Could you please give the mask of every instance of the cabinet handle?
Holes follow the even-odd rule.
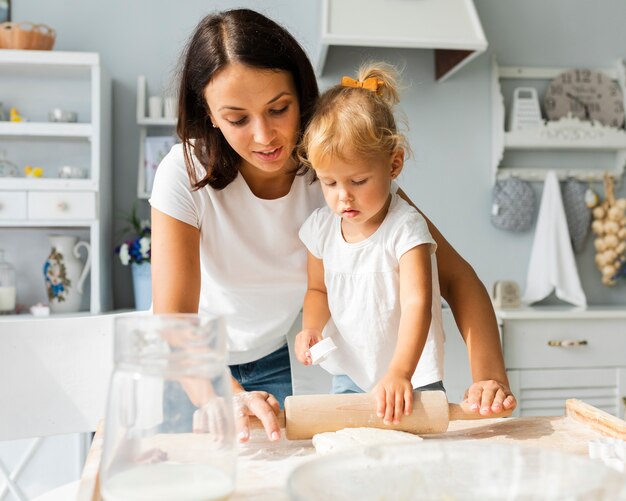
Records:
[[[64,212],[68,210],[68,203],[64,201],[60,201],[57,203],[57,207],[59,210]]]
[[[588,340],[548,340],[548,346],[555,347],[572,347],[583,346],[588,345]]]

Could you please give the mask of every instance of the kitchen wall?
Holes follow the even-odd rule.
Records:
[[[525,66],[610,67],[619,59],[626,59],[626,2],[619,0],[523,0],[474,0],[489,43],[489,51],[473,61],[444,83],[434,83],[432,51],[387,49],[331,48],[320,84],[322,89],[338,81],[343,74],[352,74],[358,61],[367,58],[383,59],[405,67],[404,78],[410,85],[404,93],[401,105],[407,116],[410,129],[408,134],[414,153],[399,181],[402,187],[434,222],[446,237],[473,266],[488,287],[499,278],[513,279],[524,286],[534,230],[521,234],[499,231],[489,221],[492,182],[491,161],[490,60],[494,53],[500,64]],[[184,0],[179,2],[160,0],[13,0],[13,19],[47,23],[58,31],[55,50],[99,51],[113,79],[113,165],[114,212],[129,211],[135,199],[139,133],[135,121],[137,74],[146,74],[151,94],[169,85],[174,74],[178,55],[187,37],[199,19],[211,10],[247,6],[263,12],[288,27],[311,54],[315,52],[320,26],[321,0],[215,1]],[[589,304],[626,304],[626,282],[610,290],[602,286],[593,262],[594,250],[590,239],[585,249],[576,259]],[[113,272],[115,308],[131,307],[132,303],[130,270],[116,261]],[[141,201],[140,210],[146,217],[149,213],[147,201]],[[536,183],[538,201],[542,185]],[[622,184],[618,194],[626,194]]]

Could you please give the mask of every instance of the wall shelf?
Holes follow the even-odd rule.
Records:
[[[93,132],[91,124],[75,123],[56,123],[34,122],[0,122],[0,136],[22,136],[45,137],[74,137],[78,138],[89,139]]]
[[[555,170],[560,179],[571,177],[586,181],[600,181],[606,171],[618,180],[622,177],[626,166],[626,133],[625,129],[606,126],[596,122],[583,121],[575,117],[568,116],[556,121],[544,121],[540,126],[512,131],[505,131],[505,106],[501,83],[502,79],[543,80],[550,80],[569,68],[551,67],[512,67],[499,66],[494,58],[492,64],[492,168],[494,179],[501,179],[513,176],[530,181],[543,181],[548,170]],[[503,164],[504,153],[508,152],[568,152],[613,153],[613,164],[606,168],[572,168],[571,166],[554,164],[518,167]],[[619,82],[625,96],[626,77],[623,63],[619,60],[614,67],[600,70]]]
[[[2,178],[2,190],[17,190],[40,191],[55,191],[59,190],[68,191],[80,191],[84,190],[91,191],[98,191],[98,183],[91,179],[61,179],[39,178]]]
[[[162,135],[170,135],[174,136],[177,122],[176,118],[163,117],[159,118],[154,118],[148,117],[146,112],[147,92],[147,84],[145,76],[141,75],[137,79],[137,97],[136,120],[140,129],[137,183],[137,196],[141,199],[148,199],[150,195],[146,188],[145,149],[146,138],[153,134],[149,133],[149,129],[158,129]]]
[[[352,46],[421,49],[435,49],[435,75],[438,82],[448,78],[471,60],[486,50],[487,42],[482,27],[472,0],[422,0],[418,1],[396,0],[325,0],[322,9],[322,26],[321,43],[317,59],[316,71],[320,77],[323,73],[329,46]]]
[[[555,121],[544,122],[542,126],[507,132],[504,136],[504,149],[525,149],[530,150],[545,149],[590,150],[613,151],[626,149],[626,130],[604,126],[596,122],[593,123],[582,121],[574,117],[570,117]]]
[[[141,126],[156,126],[175,127],[178,121],[174,118],[151,118],[143,117],[137,120],[137,124]]]

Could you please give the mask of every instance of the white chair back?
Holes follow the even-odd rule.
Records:
[[[52,445],[45,455],[46,443],[62,439],[56,435],[92,432],[104,415],[109,380],[113,365],[113,325],[116,314],[37,318],[28,316],[0,318],[0,400],[2,407],[0,414],[0,441],[16,441],[0,443],[0,447],[12,451],[13,458],[0,460],[0,501],[7,499],[26,500],[54,486],[54,479],[33,478],[29,471],[42,461],[38,455],[54,459],[59,445]],[[88,434],[75,438],[81,451],[74,453],[75,465],[72,469],[78,479],[90,439]]]

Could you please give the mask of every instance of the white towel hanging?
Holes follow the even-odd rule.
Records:
[[[533,303],[544,299],[554,290],[557,297],[562,300],[577,306],[586,306],[586,297],[582,288],[573,252],[558,180],[555,171],[551,170],[546,173],[544,188],[540,205],[535,235],[532,248],[525,291],[523,298],[524,303]]]

